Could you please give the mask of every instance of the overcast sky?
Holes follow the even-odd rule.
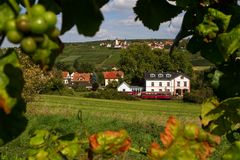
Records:
[[[143,24],[139,21],[135,22],[134,20],[136,16],[134,13],[132,8],[135,6],[136,0],[112,0],[107,4],[101,8],[101,10],[104,16],[104,20],[100,28],[100,29],[94,37],[85,37],[78,34],[75,27],[61,36],[62,42],[79,42],[99,40],[114,39],[118,38],[119,39],[147,39],[158,38],[156,39],[163,38],[174,38],[180,27],[182,19],[182,14],[171,20],[171,26],[169,21],[161,25],[160,30],[155,32],[143,26]],[[58,25],[60,29],[61,23],[61,16],[58,16]],[[3,47],[9,46],[9,43],[5,41]]]

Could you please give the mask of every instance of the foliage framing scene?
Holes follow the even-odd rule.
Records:
[[[64,45],[59,36],[66,33],[75,26],[80,35],[89,36],[94,36],[99,30],[104,18],[100,9],[110,1],[107,0],[0,0],[0,44],[6,39],[20,47],[10,48],[1,51],[0,66],[0,159],[27,159],[31,160],[60,159],[151,159],[155,160],[162,159],[202,159],[213,159],[236,160],[240,159],[240,53],[240,9],[239,0],[138,0],[133,10],[136,15],[135,20],[141,21],[144,26],[152,30],[157,31],[163,22],[170,21],[180,14],[184,14],[181,28],[168,52],[151,51],[145,44],[141,45],[137,44],[131,46],[121,53],[119,67],[127,73],[127,80],[141,85],[142,78],[138,76],[147,71],[168,71],[181,69],[186,73],[191,72],[188,66],[177,63],[181,56],[175,53],[183,40],[187,41],[185,48],[193,54],[199,54],[214,66],[209,70],[203,83],[213,91],[212,97],[208,97],[196,105],[175,100],[160,101],[129,99],[128,94],[124,97],[115,93],[116,86],[112,84],[108,86],[107,91],[90,92],[91,98],[85,98],[81,95],[77,96],[71,89],[67,88],[63,92],[61,80],[57,79],[59,73],[55,69],[54,63],[64,50]],[[97,81],[97,75],[94,71],[94,66],[81,60],[81,58],[75,61],[75,68],[86,66],[88,72],[92,71],[91,80],[94,85]],[[58,14],[63,17],[61,29],[56,28]],[[44,94],[49,92],[49,88],[58,92],[60,96]],[[120,96],[119,100],[101,100],[95,98],[111,99],[111,96]],[[34,101],[30,97],[42,93]],[[40,79],[34,79],[35,73],[39,73]],[[161,66],[158,62],[172,62]],[[140,61],[143,66],[137,66]],[[154,66],[154,59],[158,60]],[[70,94],[68,96],[62,95],[66,93]],[[45,78],[46,74],[51,75]],[[144,66],[146,70],[141,70]],[[198,93],[201,97],[203,93]],[[168,67],[164,69],[168,65],[173,68]]]

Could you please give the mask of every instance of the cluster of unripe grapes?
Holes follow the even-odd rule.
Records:
[[[35,4],[26,12],[28,13],[18,15],[15,19],[8,20],[5,24],[5,29],[6,35],[9,41],[15,44],[20,44],[21,49],[27,54],[31,56],[34,61],[41,61],[41,59],[48,57],[52,49],[56,47],[56,45],[54,42],[60,34],[60,31],[55,26],[57,22],[57,19],[56,14],[50,11],[46,11],[45,7],[40,4]]]

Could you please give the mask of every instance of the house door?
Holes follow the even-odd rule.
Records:
[[[176,89],[176,95],[177,95],[181,96],[181,92],[182,94],[181,89]]]

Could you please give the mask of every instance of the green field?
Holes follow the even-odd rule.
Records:
[[[166,122],[169,116],[172,115],[176,117],[180,120],[186,123],[193,122],[199,124],[198,116],[200,113],[200,105],[188,103],[184,103],[180,101],[168,101],[152,100],[130,101],[105,100],[76,97],[42,95],[36,102],[28,104],[27,111],[27,115],[29,122],[27,129],[22,135],[13,141],[1,148],[0,149],[0,153],[8,157],[12,160],[15,157],[26,157],[26,153],[28,148],[29,136],[35,129],[57,129],[65,134],[77,131],[82,134],[86,131],[90,134],[106,130],[118,130],[124,128],[129,132],[133,142],[133,147],[137,148],[140,147],[148,148],[152,141],[159,141],[159,134],[163,129]],[[128,155],[128,159],[146,159],[145,157],[137,156],[130,153]],[[82,123],[77,117],[78,113],[81,109],[82,113]]]
[[[119,59],[120,54],[121,50],[115,49],[110,49],[105,47],[101,47],[99,46],[100,42],[91,42],[86,43],[82,43],[70,44],[66,44],[62,54],[58,57],[57,61],[63,62],[68,64],[73,63],[75,59],[80,58],[82,62],[88,62],[94,64],[96,68],[107,68],[112,67],[116,65]]]
[[[82,62],[88,62],[94,64],[96,68],[101,69],[107,68],[111,68],[117,64],[120,58],[121,49],[111,49],[104,47],[99,46],[99,44],[103,41],[97,41],[95,42],[72,43],[66,44],[62,54],[57,58],[57,62],[63,62],[69,64],[73,64],[74,60],[80,57]],[[212,64],[202,57],[201,57],[199,53],[198,54],[190,55],[191,63],[195,66],[211,66]],[[146,40],[142,40],[143,43]],[[113,43],[113,41],[112,41],[108,43]],[[131,41],[134,42],[136,41]]]

